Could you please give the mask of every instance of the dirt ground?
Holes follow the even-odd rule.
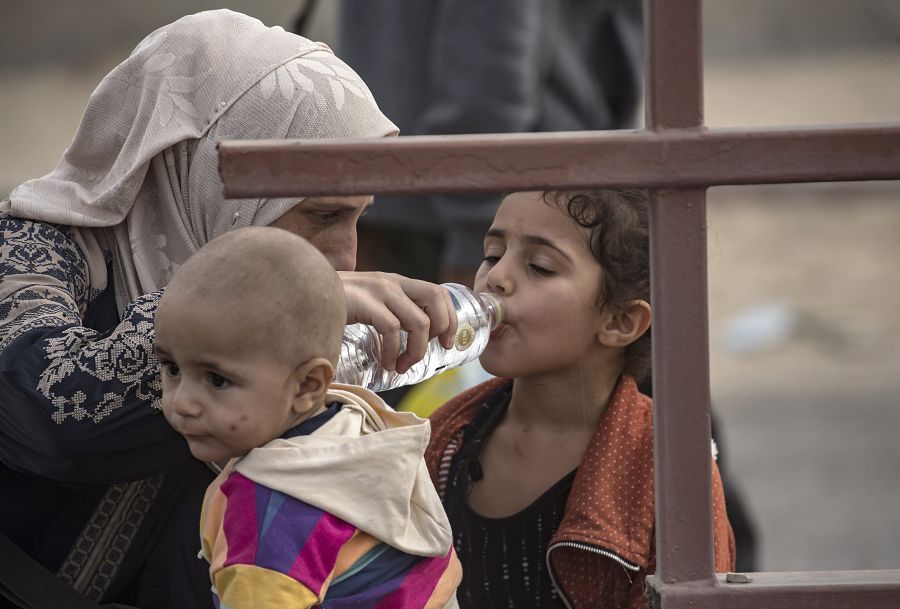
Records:
[[[748,503],[761,535],[761,569],[778,571],[900,568],[900,305],[900,183],[882,182],[711,189],[709,197],[709,247],[711,380],[714,409],[721,419],[728,468]],[[900,53],[874,52],[780,60],[710,63],[706,65],[707,123],[712,126],[746,126],[897,121],[900,116],[900,89],[896,77]],[[755,346],[739,341],[738,324],[756,320],[757,338],[768,331],[771,339]]]
[[[759,529],[762,571],[900,568],[900,235],[900,183],[873,183],[711,189],[709,196],[709,256],[712,393],[731,479],[740,487]],[[842,52],[708,61],[706,72],[707,123],[713,127],[900,121],[900,50]],[[23,179],[49,171],[70,138],[91,89],[119,55],[111,55],[77,66],[45,67],[35,71],[0,72],[0,139],[0,188],[4,193]]]

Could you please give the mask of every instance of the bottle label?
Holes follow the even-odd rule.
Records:
[[[471,326],[465,325],[457,331],[455,343],[455,348],[460,351],[465,351],[473,344],[475,337],[475,331]]]

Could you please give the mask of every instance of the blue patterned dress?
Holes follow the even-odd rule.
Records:
[[[119,319],[112,284],[100,290],[92,286],[83,255],[62,227],[0,215],[0,489],[0,528],[12,541],[78,591],[99,602],[119,601],[143,607],[209,607],[208,579],[202,561],[195,559],[197,548],[196,524],[204,490],[213,474],[192,458],[185,442],[166,422],[160,410],[160,380],[153,350],[153,318],[160,291],[132,301]]]

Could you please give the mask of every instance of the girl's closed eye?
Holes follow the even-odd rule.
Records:
[[[489,238],[484,245],[484,255],[482,259],[482,264],[489,266],[493,266],[497,264],[506,252],[505,248],[497,239]]]
[[[546,277],[551,276],[556,274],[557,272],[539,263],[529,263],[529,269],[536,274],[540,276]]]
[[[214,388],[219,389],[224,389],[229,387],[232,385],[231,381],[219,374],[214,372],[209,372],[207,376],[208,381]]]

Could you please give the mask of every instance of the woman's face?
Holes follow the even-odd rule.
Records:
[[[305,238],[321,252],[337,271],[352,271],[356,268],[357,236],[356,227],[358,219],[362,216],[373,202],[373,196],[325,197],[309,197],[296,205],[272,223],[271,226],[284,229]]]

